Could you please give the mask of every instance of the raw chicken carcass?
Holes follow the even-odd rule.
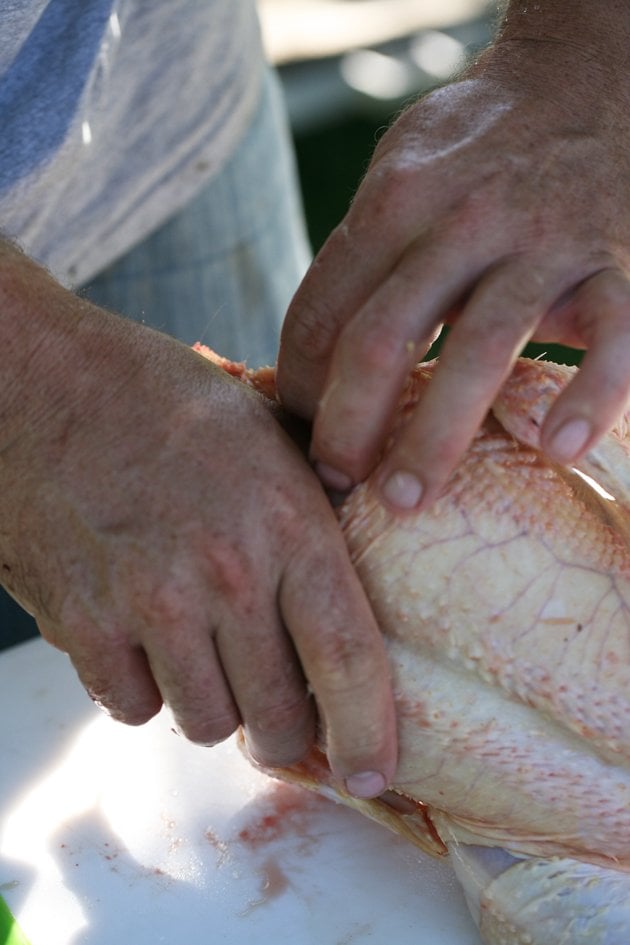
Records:
[[[337,512],[352,558],[387,642],[397,702],[401,756],[392,790],[376,801],[356,801],[333,782],[323,754],[315,750],[301,766],[270,773],[335,796],[437,855],[449,854],[483,939],[489,945],[628,945],[630,941],[630,445],[625,418],[575,470],[554,465],[538,449],[538,431],[549,404],[570,377],[572,370],[545,362],[521,359],[437,503],[423,513],[395,516],[378,501],[371,478],[354,489]],[[418,365],[401,400],[396,423],[403,424],[430,379],[434,364]],[[273,375],[230,369],[273,397]]]

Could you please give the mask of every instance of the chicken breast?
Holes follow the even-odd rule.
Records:
[[[439,500],[427,511],[396,516],[379,502],[372,477],[351,492],[337,513],[354,564],[387,642],[397,703],[400,761],[391,793],[375,801],[355,801],[333,782],[322,752],[316,751],[302,764],[274,774],[337,797],[437,855],[449,854],[487,945],[583,945],[626,945],[630,940],[630,443],[625,418],[575,470],[555,465],[538,449],[538,432],[547,409],[573,371],[547,362],[521,359]],[[431,377],[435,363],[417,366],[401,399],[395,426],[403,425]]]

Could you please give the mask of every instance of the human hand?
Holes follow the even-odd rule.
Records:
[[[192,351],[169,338],[111,316],[46,283],[45,290],[53,327],[35,350],[25,411],[3,434],[4,485],[0,499],[0,548],[5,586],[34,614],[44,638],[68,653],[88,693],[115,718],[134,725],[145,722],[167,702],[182,733],[198,743],[212,744],[225,738],[243,723],[249,747],[256,760],[273,765],[295,762],[312,746],[319,712],[333,769],[341,780],[369,771],[383,774],[383,784],[369,777],[347,784],[352,793],[377,795],[394,774],[396,743],[388,667],[381,637],[348,557],[338,525],[317,478],[259,396]]]
[[[596,60],[592,49],[556,36],[567,17],[565,4],[547,2],[531,9],[557,8],[552,41],[523,38],[514,28],[460,81],[430,95],[407,109],[381,140],[349,212],[318,255],[292,303],[284,327],[278,369],[280,398],[289,409],[314,420],[311,453],[324,483],[340,490],[365,477],[377,461],[388,434],[391,415],[412,365],[423,357],[443,322],[451,325],[431,386],[381,464],[378,475],[383,500],[400,509],[425,506],[435,498],[475,432],[522,347],[530,340],[588,349],[580,372],[552,407],[540,432],[541,447],[560,462],[572,462],[589,449],[622,412],[630,390],[630,212],[629,84],[626,70],[615,71],[615,50],[627,49],[629,15],[625,4],[608,52]],[[611,15],[597,8],[590,30]]]

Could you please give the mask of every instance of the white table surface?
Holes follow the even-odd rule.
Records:
[[[0,891],[33,945],[158,945],[215,945],[280,945],[481,945],[448,863],[434,861],[356,813],[317,796],[266,778],[248,765],[231,740],[212,750],[192,745],[174,733],[166,712],[139,729],[113,723],[91,704],[66,657],[38,639],[0,653],[0,708],[2,715],[0,770]]]

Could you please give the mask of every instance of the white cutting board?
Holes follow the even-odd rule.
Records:
[[[131,729],[107,719],[86,697],[67,658],[38,639],[0,654],[0,891],[33,945],[158,945],[215,945],[359,945],[481,945],[448,864],[425,857],[403,841],[354,812],[309,793],[266,778],[249,766],[231,740],[211,750],[194,746],[174,733],[166,711],[142,728]]]

